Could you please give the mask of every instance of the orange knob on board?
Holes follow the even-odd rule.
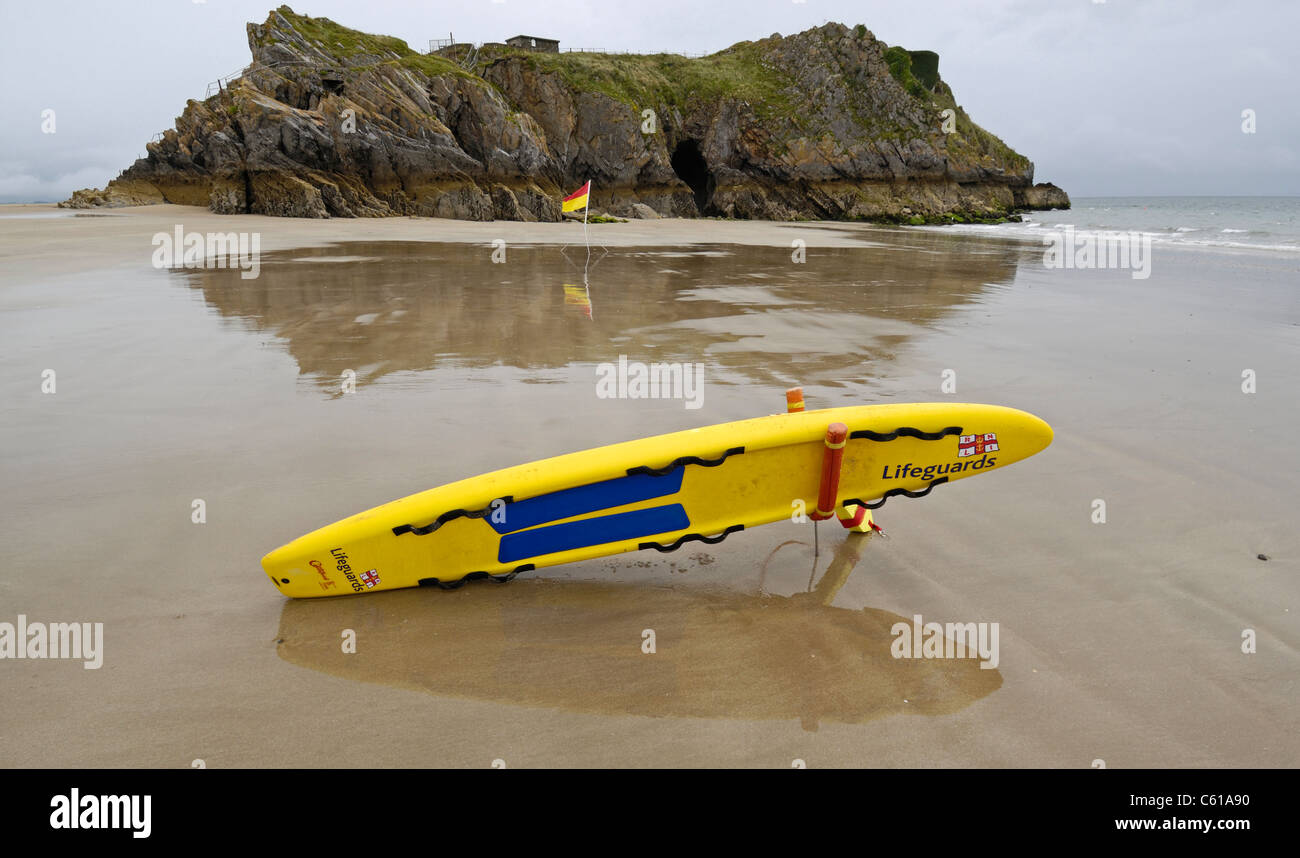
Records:
[[[805,407],[803,392],[801,387],[794,387],[786,390],[787,407],[788,413],[803,412]]]

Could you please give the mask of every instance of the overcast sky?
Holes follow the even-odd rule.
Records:
[[[712,52],[735,42],[800,31],[830,21],[865,25],[886,43],[939,52],[940,72],[973,119],[1035,162],[1037,181],[1053,181],[1074,196],[1300,194],[1299,2],[1288,0],[948,0],[651,0],[507,0],[409,1],[296,0],[290,4],[299,13],[328,17],[359,30],[401,37],[417,50],[453,31],[458,41],[496,41],[521,33],[558,38],[565,47],[642,51]],[[81,187],[101,187],[140,155],[152,135],[172,126],[188,98],[202,98],[208,83],[249,63],[244,23],[265,20],[274,0],[118,0],[112,3],[47,0],[0,0],[0,202],[60,200]],[[55,110],[56,133],[42,134],[42,110]],[[1256,113],[1256,134],[1242,133],[1242,111]]]

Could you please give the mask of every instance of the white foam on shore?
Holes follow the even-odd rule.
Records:
[[[1056,234],[1067,228],[1072,228],[1077,239],[1112,235],[1118,232],[1130,233],[1150,238],[1153,244],[1168,247],[1187,247],[1205,249],[1251,250],[1290,253],[1300,253],[1300,244],[1251,242],[1215,237],[1189,237],[1192,232],[1205,232],[1200,229],[1181,227],[1174,231],[1126,230],[1114,228],[1082,228],[1075,224],[1057,223],[1048,228],[1037,222],[995,224],[965,224],[908,226],[904,229],[964,233],[986,237],[993,236],[1028,242],[1041,243],[1045,236]],[[1220,234],[1247,233],[1248,230],[1223,229]]]

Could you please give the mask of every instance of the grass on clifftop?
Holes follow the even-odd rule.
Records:
[[[341,59],[360,57],[374,57],[377,63],[353,68],[367,68],[382,64],[393,64],[418,71],[430,77],[449,75],[472,78],[478,78],[445,57],[421,53],[411,48],[404,40],[395,37],[369,34],[345,27],[327,18],[316,18],[297,14],[286,4],[275,11],[288,21],[298,33],[310,41],[322,45],[321,49]]]
[[[395,61],[397,65],[418,71],[429,77],[435,77],[449,75],[473,79],[486,86],[488,84],[479,77],[446,58],[438,55],[424,54],[414,52]]]
[[[701,59],[671,54],[625,55],[578,52],[551,54],[510,49],[508,54],[521,58],[540,71],[556,73],[574,90],[600,93],[637,108],[662,105],[684,109],[698,101],[710,101],[726,97],[736,98],[749,102],[759,116],[793,114],[788,92],[789,78],[763,65],[758,47],[750,42],[743,42]]]
[[[936,87],[939,81],[938,67],[939,57],[934,51],[910,51],[898,46],[885,48],[884,55],[892,76],[911,94],[919,98],[926,98]]]
[[[345,27],[327,18],[315,18],[297,14],[286,4],[274,10],[289,22],[304,37],[323,46],[323,50],[344,58],[360,55],[372,55],[380,57],[395,53],[400,57],[415,53],[404,40],[394,37],[368,34]]]
[[[884,50],[884,57],[889,67],[891,75],[908,93],[918,98],[925,98],[929,93],[928,88],[912,73],[912,59],[911,52],[895,45]]]

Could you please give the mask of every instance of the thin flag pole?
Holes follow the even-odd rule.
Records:
[[[589,284],[587,271],[590,261],[590,257],[591,251],[589,241],[587,241],[587,219],[590,207],[591,185],[591,180],[588,180],[587,204],[584,208],[584,239],[587,243],[587,262],[584,266],[584,286],[588,303],[588,309],[589,319],[594,320],[594,313],[590,298]]]

